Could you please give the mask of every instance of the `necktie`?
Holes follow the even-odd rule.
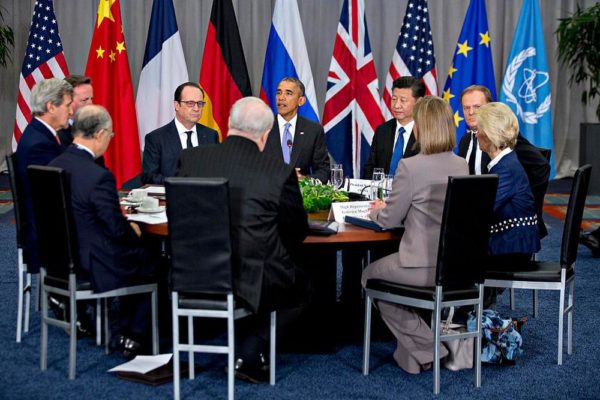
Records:
[[[404,128],[400,127],[398,131],[398,136],[395,144],[391,161],[390,165],[389,174],[391,175],[395,175],[398,164],[401,159],[403,155],[404,147],[404,133],[406,132]]]
[[[291,124],[289,122],[284,125],[284,131],[281,142],[282,151],[283,155],[283,159],[286,164],[290,164],[291,147],[292,141],[292,137],[290,132],[290,128]]]
[[[187,136],[186,143],[186,149],[189,149],[193,147],[192,140],[192,135],[193,131],[187,131],[185,132]]]
[[[57,133],[55,136],[55,138],[56,140],[59,145],[62,145],[62,143],[59,136],[58,135]]]
[[[470,155],[468,162],[469,170],[470,175],[475,175],[475,171],[476,155],[478,146],[477,141],[477,137],[474,131],[469,131],[472,136],[472,147]]]

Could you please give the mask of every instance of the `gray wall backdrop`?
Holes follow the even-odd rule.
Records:
[[[579,123],[584,122],[596,122],[593,106],[583,107],[580,102],[581,88],[570,88],[567,83],[566,69],[556,62],[556,42],[554,34],[560,18],[571,14],[579,3],[582,7],[593,5],[596,0],[540,0],[552,92],[553,132],[557,177],[572,175],[579,163]],[[327,74],[343,0],[298,0],[310,60],[315,81],[319,111],[323,111]],[[15,31],[15,46],[12,63],[0,73],[0,156],[10,153],[19,74],[28,35],[35,0],[0,0],[0,5],[6,9],[5,20]],[[84,72],[99,0],[54,0],[54,6],[69,68],[72,73]],[[254,94],[259,94],[265,51],[275,0],[233,0]],[[383,85],[405,12],[408,0],[365,0],[369,34],[380,85]],[[439,90],[442,90],[468,5],[470,0],[429,0],[430,19],[434,41]],[[173,0],[190,78],[198,80],[207,27],[213,0]],[[500,85],[521,7],[522,0],[486,0],[497,89]],[[121,0],[121,10],[134,90],[136,90],[143,57],[152,4],[152,0]]]

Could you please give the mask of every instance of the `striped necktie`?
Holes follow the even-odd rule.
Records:
[[[406,131],[404,127],[400,127],[398,131],[398,136],[395,144],[391,161],[390,165],[389,174],[394,176],[399,162],[403,156],[404,146],[404,134]]]

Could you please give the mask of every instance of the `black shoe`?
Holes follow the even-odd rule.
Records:
[[[235,361],[235,377],[248,382],[257,384],[269,382],[269,365],[263,353],[259,355],[259,363],[246,363],[243,359],[239,358]]]
[[[118,335],[115,339],[111,340],[109,347],[112,352],[117,352],[122,354],[125,358],[132,359],[143,352],[143,347],[141,343],[122,335]]]
[[[587,247],[591,250],[593,257],[600,257],[600,240],[592,233],[586,233],[582,231],[579,238],[579,242]]]

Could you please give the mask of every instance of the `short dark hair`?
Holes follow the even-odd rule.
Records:
[[[174,101],[178,101],[177,102],[181,101],[181,96],[182,92],[185,87],[193,87],[198,89],[202,92],[203,96],[204,97],[205,97],[205,93],[198,83],[192,82],[187,82],[183,83],[177,87],[174,93]]]
[[[477,85],[473,85],[469,86],[463,90],[460,96],[460,102],[462,106],[462,98],[463,98],[465,94],[476,91],[479,91],[483,93],[486,99],[486,103],[491,103],[493,101],[491,93],[489,89],[485,86],[475,84]]]
[[[91,86],[91,78],[87,76],[79,75],[72,74],[65,77],[64,80],[71,84],[73,88],[85,84],[90,84]]]
[[[296,84],[300,91],[300,97],[305,96],[305,87],[303,83],[298,79],[294,77],[283,77],[285,78],[281,79],[280,83],[284,81],[290,82]]]
[[[392,91],[397,88],[398,89],[403,89],[410,88],[412,92],[412,96],[416,99],[418,99],[425,96],[426,90],[425,85],[423,81],[412,76],[405,76],[394,79],[392,86]]]

